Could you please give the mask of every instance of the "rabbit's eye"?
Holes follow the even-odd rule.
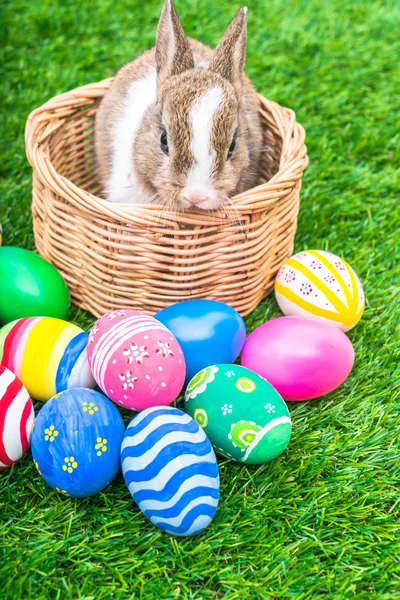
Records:
[[[228,151],[227,160],[231,159],[235,149],[236,145],[236,135],[235,135]]]
[[[162,151],[167,155],[168,155],[169,151],[168,144],[167,133],[165,129],[164,129],[161,134],[160,143]]]

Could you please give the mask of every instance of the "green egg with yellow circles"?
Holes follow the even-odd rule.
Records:
[[[254,372],[242,366],[229,364],[220,364],[207,367],[195,375],[189,383],[185,395],[185,411],[197,421],[204,430],[217,452],[226,457],[242,463],[258,464],[270,461],[280,455],[288,446],[292,430],[291,418],[284,400],[271,384]]]

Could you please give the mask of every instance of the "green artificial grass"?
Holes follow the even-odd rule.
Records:
[[[0,598],[15,599],[213,599],[387,599],[400,598],[399,529],[400,442],[398,317],[399,253],[399,157],[400,5],[397,0],[249,0],[249,37],[247,69],[259,90],[267,97],[294,109],[306,130],[310,165],[304,177],[296,250],[307,248],[330,249],[351,263],[364,284],[368,304],[362,321],[349,335],[357,352],[354,370],[340,389],[320,400],[290,406],[294,432],[287,452],[271,463],[252,468],[220,459],[221,501],[214,522],[196,538],[179,539],[163,534],[145,519],[134,504],[120,474],[104,492],[85,500],[70,500],[51,490],[37,474],[29,454],[11,469],[0,473]],[[28,112],[58,93],[111,75],[118,67],[153,44],[161,0],[79,0],[7,0],[0,7],[1,64],[0,175],[0,215],[6,244],[34,249],[30,211],[32,173],[25,157],[23,131]],[[176,1],[187,32],[214,46],[240,4],[206,0]],[[270,296],[247,319],[248,331],[279,313],[274,298]],[[94,320],[74,307],[69,317],[85,328]]]

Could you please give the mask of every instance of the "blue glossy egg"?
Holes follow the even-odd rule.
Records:
[[[246,337],[245,323],[239,313],[229,305],[213,300],[189,300],[167,307],[154,316],[165,325],[175,336],[183,351],[186,363],[186,385],[193,376],[207,366],[220,363],[232,363],[237,359],[243,347]]]
[[[47,483],[53,488],[60,492],[73,497],[84,497],[93,495],[100,491],[112,481],[119,469],[119,458],[124,429],[123,421],[116,406],[101,393],[84,388],[73,388],[60,393],[48,401],[39,412],[34,425],[31,442],[33,458],[37,469]]]

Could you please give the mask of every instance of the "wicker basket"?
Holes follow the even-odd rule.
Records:
[[[152,314],[174,302],[196,298],[216,299],[232,305],[243,315],[249,314],[272,288],[275,275],[281,264],[292,252],[296,228],[302,174],[308,162],[304,140],[304,129],[297,123],[293,112],[259,96],[261,114],[264,126],[264,143],[268,150],[262,153],[262,166],[259,185],[233,199],[235,212],[228,216],[222,212],[185,212],[178,215],[165,212],[160,219],[160,207],[111,204],[101,198],[95,170],[93,135],[93,126],[95,111],[110,82],[106,80],[76,89],[53,98],[30,115],[26,127],[26,148],[28,159],[33,168],[33,217],[35,241],[39,253],[57,267],[67,281],[74,303],[98,316],[110,310],[125,307],[137,308]]]

